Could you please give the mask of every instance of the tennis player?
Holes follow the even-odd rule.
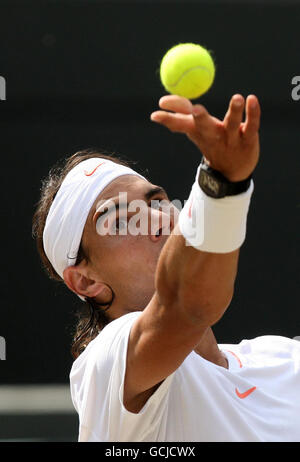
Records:
[[[199,149],[202,154],[189,197],[177,215],[159,204],[170,203],[166,192],[122,160],[93,151],[81,151],[69,158],[61,168],[52,169],[43,185],[41,197],[34,217],[33,230],[44,266],[52,278],[62,281],[83,300],[88,310],[80,316],[72,348],[74,361],[70,375],[72,400],[79,415],[79,441],[149,442],[232,441],[300,441],[300,342],[280,336],[262,336],[233,345],[218,345],[211,328],[222,318],[233,297],[240,249],[246,237],[247,215],[254,187],[253,174],[259,159],[260,104],[256,96],[250,94],[246,99],[237,93],[231,99],[223,121],[214,117],[202,106],[181,97],[168,95],[159,99],[160,110],[151,114],[151,120],[163,125],[173,132],[184,133]],[[187,156],[183,155],[182,162],[188,162]]]

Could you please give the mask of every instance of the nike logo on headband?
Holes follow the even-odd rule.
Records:
[[[105,163],[106,162],[102,162],[96,166],[92,171],[88,173],[87,171],[84,171],[84,173],[86,176],[90,176],[94,174],[93,173],[97,170],[99,166]]]

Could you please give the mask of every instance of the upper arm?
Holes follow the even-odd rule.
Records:
[[[184,311],[175,306],[166,307],[161,304],[156,293],[147,307],[134,323],[130,332],[127,353],[126,371],[124,385],[124,403],[126,408],[134,412],[139,411],[143,405],[163,380],[174,372],[199,342],[207,327],[191,320]]]
[[[233,287],[237,266],[238,250],[227,254],[217,254],[202,252],[185,245],[184,237],[171,234],[161,253],[157,266],[155,283],[156,287],[156,292],[148,305],[132,326],[128,345],[126,370],[124,386],[124,402],[129,406],[135,403],[136,398],[145,403],[154,388],[177,369],[188,355],[199,343],[210,326],[216,323],[229,305],[233,294]]]

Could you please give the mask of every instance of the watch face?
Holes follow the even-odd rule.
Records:
[[[212,176],[211,177],[207,171],[200,169],[199,182],[199,184],[203,190],[206,194],[212,197],[220,197],[220,193],[221,187],[220,183],[214,178]]]
[[[230,182],[219,172],[210,168],[204,164],[201,166],[198,181],[201,188],[208,196],[215,198],[222,198],[226,196],[230,196],[239,194],[246,191],[250,187],[252,175],[245,180],[238,182]]]

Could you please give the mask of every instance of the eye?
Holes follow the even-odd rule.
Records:
[[[150,207],[155,209],[162,210],[163,207],[170,203],[169,198],[165,195],[161,195],[154,199],[151,199],[150,203]]]
[[[151,200],[150,205],[150,207],[158,210],[161,208],[161,200],[159,199],[153,199],[155,200]]]

